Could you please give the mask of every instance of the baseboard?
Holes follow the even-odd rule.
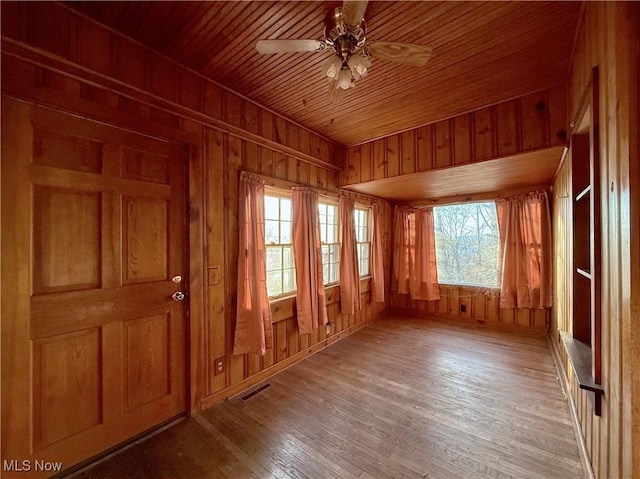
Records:
[[[547,339],[558,375],[558,379],[564,391],[569,406],[572,425],[578,445],[579,454],[584,474],[585,479],[596,479],[591,462],[584,436],[582,432],[578,415],[575,405],[570,393],[571,389],[566,371],[556,344],[550,332],[547,336]]]
[[[246,379],[206,397],[202,399],[200,411],[208,408],[226,399],[242,394],[249,389],[279,372],[295,364],[301,360],[324,349],[334,343],[344,338],[379,319],[386,316],[386,309],[367,320],[361,321],[295,354],[269,367]]]

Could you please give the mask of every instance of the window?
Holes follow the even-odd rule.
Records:
[[[495,203],[491,202],[476,203],[438,207],[434,207],[434,221],[436,252],[436,259],[439,283],[475,285],[489,287],[498,287],[499,258],[499,231]]]
[[[354,210],[355,236],[359,270],[359,276],[368,276],[370,273],[370,243],[369,220],[369,209],[356,207]]]
[[[340,248],[339,241],[339,231],[338,227],[339,221],[337,204],[325,203],[318,203],[319,214],[320,236],[322,253],[323,275],[323,281],[325,285],[338,282],[339,278],[339,252]]]
[[[295,271],[292,241],[292,204],[290,196],[285,193],[268,192],[265,196],[265,228],[267,291],[270,298],[277,297],[296,290]]]

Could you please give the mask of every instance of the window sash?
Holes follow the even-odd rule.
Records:
[[[370,208],[355,207],[354,210],[355,235],[358,264],[359,277],[366,277],[370,275],[371,271],[370,265],[371,253],[371,242],[370,219]]]
[[[277,192],[270,190],[265,193],[265,228],[267,288],[269,299],[274,299],[295,293],[296,288],[295,268],[292,239],[292,209],[291,196],[286,192]]]
[[[339,280],[340,244],[339,215],[338,203],[324,201],[318,203],[321,247],[322,253],[323,275],[323,285],[337,284]]]

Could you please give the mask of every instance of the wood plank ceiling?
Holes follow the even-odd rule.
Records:
[[[259,55],[254,48],[257,39],[322,38],[324,15],[341,2],[301,1],[188,2],[68,2],[69,6],[131,37],[231,89],[345,146],[351,146],[565,82],[580,5],[576,2],[370,2],[365,16],[368,26],[367,38],[430,45],[435,53],[425,67],[416,68],[374,59],[368,76],[360,79],[339,104],[331,104],[328,99],[328,83],[321,74],[321,65],[328,53],[308,53]]]

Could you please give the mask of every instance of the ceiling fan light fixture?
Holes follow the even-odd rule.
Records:
[[[370,60],[366,57],[360,52],[359,52],[349,57],[348,61],[348,65],[350,68],[354,77],[356,80],[361,77],[366,75],[371,64]]]
[[[323,74],[330,79],[337,79],[341,69],[342,65],[342,59],[337,55],[332,55],[324,61],[322,65],[322,70]]]
[[[352,76],[351,72],[349,68],[342,68],[339,73],[337,79],[337,87],[346,90],[352,86]]]

